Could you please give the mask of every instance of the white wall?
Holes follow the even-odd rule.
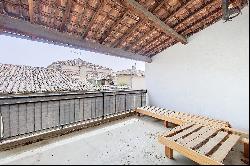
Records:
[[[193,113],[207,116],[219,119],[230,121],[233,126],[243,130],[249,130],[249,9],[247,6],[243,11],[243,15],[236,18],[231,22],[225,23],[221,21],[213,25],[193,36],[189,38],[189,43],[186,45],[178,44],[166,50],[153,58],[153,62],[146,65],[146,83],[149,94],[149,104],[163,107],[180,111]]]

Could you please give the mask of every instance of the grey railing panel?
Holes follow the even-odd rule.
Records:
[[[39,94],[15,96],[0,96],[0,140],[4,140],[13,137],[33,133],[44,130],[49,130],[55,128],[61,128],[67,125],[92,119],[103,118],[107,116],[113,115],[135,109],[135,108],[143,106],[146,104],[146,91],[121,91],[117,92],[86,92],[54,94]]]

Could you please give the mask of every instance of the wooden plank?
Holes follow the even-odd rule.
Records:
[[[1,110],[3,122],[3,134],[4,138],[7,138],[11,136],[10,127],[10,116],[9,105],[3,105],[2,107],[1,105]]]
[[[47,28],[39,25],[33,24],[30,23],[30,22],[10,17],[4,15],[0,15],[0,26],[2,27],[6,30],[10,32],[17,32],[25,34],[30,34],[33,36],[37,36],[36,41],[57,45],[65,46],[67,47],[89,51],[108,55],[126,58],[141,61],[143,61],[151,63],[152,59],[148,57],[140,55],[125,51],[123,49],[117,48],[112,48],[102,45],[98,43],[94,43],[69,34],[60,32],[54,29]],[[23,36],[15,34],[8,33],[4,33],[4,35],[17,37],[26,39],[31,40],[29,36]]]
[[[177,142],[185,146],[187,144],[195,139],[201,135],[209,131],[210,129],[211,128],[203,127],[199,130],[200,131],[195,132],[188,136],[182,139],[178,139]]]
[[[19,125],[19,134],[23,134],[27,133],[28,129],[27,128],[27,105],[25,104],[19,104],[19,114],[18,118],[20,119],[18,119]]]
[[[27,106],[27,116],[28,114],[27,119],[27,125],[26,123],[27,127],[27,132],[34,132],[35,130],[35,120],[34,122],[35,116],[35,104],[33,103],[28,103]]]
[[[175,141],[191,133],[200,128],[200,126],[199,125],[196,125],[192,126],[192,127],[185,130],[171,137],[169,137],[169,139]]]
[[[69,17],[72,5],[72,0],[68,0],[66,6],[64,14],[62,18],[62,22],[60,27],[60,31],[62,32],[65,31],[66,27],[67,19],[68,21]]]
[[[209,131],[202,134],[198,137],[192,141],[186,144],[185,147],[192,149],[199,145],[210,137],[218,131],[214,129],[210,130]]]
[[[160,29],[165,33],[170,36],[174,38],[178,41],[182,42],[183,44],[187,44],[187,39],[182,36],[179,34],[173,29],[167,25],[157,17],[150,12],[137,2],[134,0],[124,0],[126,6],[134,11],[138,14],[145,19],[152,21],[155,26],[155,27]]]
[[[212,138],[204,145],[198,149],[196,151],[201,154],[206,155],[210,152],[211,152],[211,150],[223,140],[228,134],[227,132],[219,132],[216,136]]]
[[[128,13],[124,11],[121,15],[120,13],[120,16],[111,24],[109,28],[106,29],[101,38],[99,41],[99,43],[103,44],[103,43],[106,39],[111,33],[114,27],[117,27],[124,18],[125,18],[127,14]]]
[[[91,18],[91,19],[87,26],[84,30],[82,34],[82,38],[85,39],[87,36],[89,32],[89,31],[93,25],[96,20],[96,19],[99,15],[101,11],[101,9],[104,5],[104,0],[99,0],[99,2],[98,6],[96,10],[97,10],[93,15]]]
[[[158,141],[165,146],[174,150],[185,156],[190,159],[200,164],[209,165],[223,165],[223,164],[210,158],[200,154],[196,152],[195,151],[188,148],[186,148],[179,144],[174,141],[169,140],[166,138],[161,136],[161,137],[158,138]]]
[[[192,123],[188,123],[186,124],[185,124],[181,126],[179,126],[171,130],[165,134],[164,133],[164,137],[169,137],[179,132],[181,132],[181,131],[191,127],[192,126],[194,125]]]
[[[222,144],[216,152],[212,154],[211,158],[212,158],[217,161],[222,162],[223,162],[223,161],[228,154],[236,143],[239,141],[240,137],[241,136],[235,135],[230,135],[228,139]]]
[[[141,21],[139,21],[133,25],[132,26],[129,31],[124,34],[119,38],[121,39],[119,39],[112,44],[113,49],[114,48],[119,46],[122,42],[128,38],[130,37],[128,36],[131,36],[138,27],[144,23]],[[125,47],[125,50],[127,50],[127,47]]]
[[[39,103],[35,103],[35,130],[38,131],[42,129],[42,120],[41,122],[42,118],[42,106],[41,102],[37,102]]]
[[[19,133],[19,126],[18,121],[19,123],[18,114],[18,105],[10,105],[10,128],[11,136],[17,136]],[[26,127],[26,122],[25,125]]]

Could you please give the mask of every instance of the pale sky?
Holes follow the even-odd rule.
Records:
[[[67,60],[79,58],[94,64],[100,65],[111,68],[116,71],[130,68],[136,63],[138,68],[136,69],[145,70],[145,64],[146,63],[112,56],[104,55],[87,51],[85,51],[49,44],[33,41],[26,40],[8,36],[0,35],[0,63],[7,64],[25,65],[37,67],[46,67],[53,62],[60,60]]]

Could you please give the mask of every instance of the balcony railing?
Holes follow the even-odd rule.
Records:
[[[64,128],[70,125],[78,124],[81,122],[98,119],[103,119],[123,113],[127,113],[138,107],[146,105],[146,91],[142,90],[136,91],[127,91],[105,92],[84,92],[72,93],[50,94],[39,94],[19,96],[4,96],[0,97],[0,142],[21,136],[23,137],[39,132],[48,132],[52,130]]]

